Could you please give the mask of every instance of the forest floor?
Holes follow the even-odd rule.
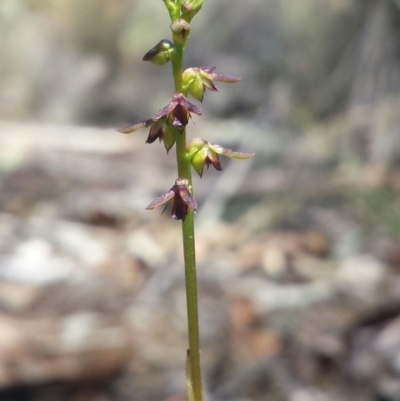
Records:
[[[195,123],[194,132],[206,131],[211,142],[258,154],[252,161],[223,161],[224,172],[206,171],[202,180],[195,178],[195,195],[199,205],[196,240],[199,281],[202,354],[205,382],[210,400],[369,401],[377,400],[398,401],[400,397],[400,172],[334,160],[330,145],[336,138],[328,135],[320,139],[277,134],[242,121]],[[187,344],[186,314],[180,224],[172,219],[168,210],[145,211],[146,204],[172,186],[176,177],[173,150],[168,158],[162,145],[144,145],[146,134],[124,136],[111,129],[51,126],[2,122],[0,131],[0,400],[65,401],[185,400],[184,362]]]

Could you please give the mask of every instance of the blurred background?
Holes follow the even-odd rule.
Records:
[[[210,169],[194,183],[199,210],[196,218],[203,370],[209,400],[256,401],[400,401],[400,2],[396,0],[221,0],[205,1],[202,11],[194,19],[185,58],[186,66],[217,66],[217,73],[244,77],[237,85],[219,85],[219,93],[205,93],[202,118],[195,117],[187,132],[228,148],[258,153],[252,161],[222,160],[223,173]],[[72,401],[185,400],[184,362],[187,344],[186,314],[180,224],[172,220],[169,212],[143,210],[152,199],[170,188],[175,180],[174,149],[168,157],[162,144],[145,145],[147,131],[125,136],[115,130],[151,117],[173,94],[170,66],[160,67],[140,61],[145,53],[163,38],[170,38],[168,14],[160,0],[0,0],[0,401]]]

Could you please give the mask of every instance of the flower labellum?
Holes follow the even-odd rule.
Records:
[[[146,208],[148,210],[152,210],[156,207],[166,203],[173,200],[172,217],[177,220],[184,220],[190,209],[195,213],[197,209],[197,202],[191,194],[188,187],[189,183],[188,179],[179,178],[175,181],[175,185],[168,191],[162,195],[153,200]]]

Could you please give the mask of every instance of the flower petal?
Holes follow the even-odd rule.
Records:
[[[213,73],[212,75],[212,79],[219,82],[230,83],[234,83],[238,82],[242,80],[242,78],[238,77],[227,76]]]
[[[177,200],[180,197],[189,208],[195,212],[196,212],[197,208],[197,203],[196,201],[189,191],[186,185],[178,185],[178,190],[179,196],[176,196]]]
[[[217,88],[211,80],[207,78],[203,78],[202,81],[205,87],[206,87],[211,91],[218,92],[218,90]]]
[[[148,137],[146,141],[146,143],[152,144],[158,137],[160,140],[161,141],[163,137],[163,132],[165,124],[165,123],[164,119],[160,119],[153,124],[150,129]]]
[[[117,131],[124,134],[129,134],[144,128],[148,127],[154,123],[154,120],[152,119],[148,119],[150,120],[143,121],[134,125],[122,129],[118,129]]]
[[[166,116],[171,113],[176,106],[176,103],[172,103],[171,100],[167,105],[158,111],[153,117],[154,120],[157,120],[164,116]]]
[[[237,152],[230,150],[226,149],[225,153],[223,153],[224,156],[235,159],[242,160],[248,159],[253,157],[257,154],[255,153]]]
[[[218,154],[223,155],[230,158],[239,159],[248,159],[255,156],[255,153],[250,153],[238,152],[232,151],[234,150],[224,148],[219,145],[215,144],[208,143],[208,147],[213,151]]]
[[[167,202],[172,199],[175,195],[175,192],[172,188],[171,190],[156,198],[145,208],[148,210],[152,210],[156,207],[161,205]]]
[[[199,138],[195,138],[187,144],[186,150],[189,151],[192,149],[194,149],[197,151],[204,147],[208,142],[203,139]]]
[[[242,80],[243,79],[239,77],[235,77],[219,74],[212,72],[214,71],[216,67],[210,67],[212,68],[206,67],[202,67],[195,69],[199,72],[203,79],[213,80],[221,82],[230,83],[234,83],[238,82]]]
[[[205,161],[207,168],[208,168],[211,163],[217,171],[222,171],[222,167],[218,156],[217,153],[208,148],[207,151],[207,157]]]
[[[194,70],[199,73],[202,77],[204,77],[208,79],[213,79],[213,71],[217,68],[215,67],[195,67]]]
[[[201,115],[202,113],[201,109],[195,105],[189,102],[183,94],[178,94],[174,96],[174,97],[178,103],[190,113],[194,113],[198,115]]]

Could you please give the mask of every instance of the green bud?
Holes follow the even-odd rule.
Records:
[[[193,17],[199,12],[203,4],[203,0],[185,0],[182,5],[181,9],[183,17],[188,21],[190,22]]]
[[[169,40],[163,39],[154,47],[147,52],[143,57],[143,61],[149,61],[157,65],[163,65],[167,63],[171,58],[171,54],[174,50],[174,46]]]
[[[179,43],[185,43],[189,37],[190,33],[190,25],[186,20],[182,19],[178,19],[174,21],[173,21],[170,27],[173,35],[173,39]]]

